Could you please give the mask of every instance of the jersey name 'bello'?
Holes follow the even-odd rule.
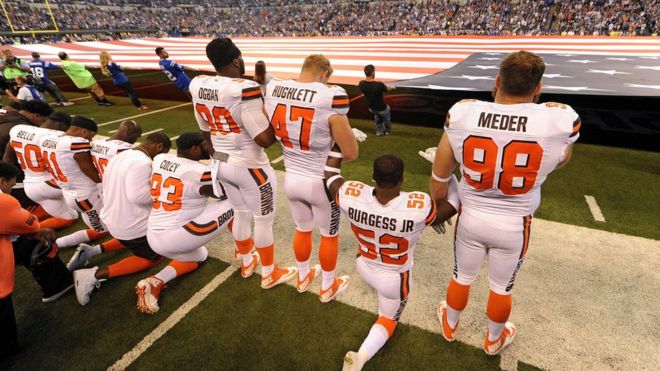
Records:
[[[311,103],[314,97],[318,92],[310,89],[301,89],[293,87],[281,86],[277,85],[272,91],[271,96],[275,98],[281,98],[285,99],[294,100]]]
[[[492,113],[481,112],[478,123],[478,127],[481,127],[505,131],[526,132],[526,125],[529,119],[525,116],[517,116]]]
[[[392,231],[397,231],[397,219],[369,213],[349,206],[348,213],[348,217],[355,222],[367,225],[376,228]],[[415,224],[413,220],[406,220],[403,220],[400,233],[405,233],[413,231]]]

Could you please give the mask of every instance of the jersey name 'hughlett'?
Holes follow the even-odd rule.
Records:
[[[272,91],[271,96],[275,98],[281,98],[300,101],[307,102],[311,103],[314,97],[318,92],[313,90],[307,89],[301,89],[294,87],[281,86],[277,85]]]

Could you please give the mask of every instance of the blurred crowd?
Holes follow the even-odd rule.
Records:
[[[168,35],[173,36],[201,35],[252,36],[289,36],[400,35],[542,35],[553,34],[576,35],[649,35],[657,33],[660,10],[660,0],[530,0],[508,1],[474,0],[363,1],[293,0],[91,0],[84,1],[60,0],[50,2],[54,18],[60,30],[72,31],[67,35],[22,35],[18,37],[5,37],[4,42],[80,41],[132,37],[137,30],[140,36]],[[15,30],[53,29],[53,19],[41,0],[5,1],[5,5]],[[75,30],[105,30],[86,35]],[[0,25],[0,31],[10,31],[9,25],[4,22]]]

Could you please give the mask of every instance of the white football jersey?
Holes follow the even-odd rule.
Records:
[[[563,158],[567,147],[578,139],[581,122],[577,113],[568,105],[556,103],[535,104],[531,103],[508,105],[472,100],[465,100],[455,104],[449,111],[445,125],[445,129],[456,160],[460,164],[462,175],[459,190],[462,207],[499,215],[520,216],[532,215],[539,206],[541,187],[548,174],[552,172]]]
[[[365,184],[357,181],[346,181],[337,193],[336,203],[347,218],[358,241],[358,253],[371,262],[388,269],[404,272],[412,268],[413,264],[413,256],[415,245],[425,227],[434,221],[437,211],[435,204],[427,193],[419,192],[401,192],[399,196],[385,205],[380,204],[374,195],[374,187]]]
[[[93,162],[102,180],[104,171],[110,160],[118,154],[133,147],[133,145],[127,142],[119,140],[103,139],[99,140],[96,140],[91,143],[91,153]]]
[[[258,84],[250,80],[236,79],[220,76],[212,76],[202,75],[194,78],[191,82],[189,88],[192,97],[196,119],[201,130],[211,133],[211,141],[215,150],[229,155],[227,162],[233,165],[246,168],[252,168],[261,167],[269,164],[268,158],[263,148],[256,144],[253,138],[267,129],[267,125],[260,127],[242,119],[244,109],[263,109],[261,90]]]
[[[47,135],[58,137],[64,134],[62,131],[47,129],[29,125],[16,125],[10,131],[10,143],[15,153],[21,167],[25,175],[24,183],[39,183],[49,181],[52,177],[46,165],[40,145],[40,140]]]
[[[99,185],[83,173],[74,157],[76,153],[90,152],[91,148],[90,142],[84,138],[65,135],[59,136],[47,135],[42,138],[40,145],[50,171],[57,184],[62,190],[65,197],[72,199],[84,199],[93,194],[99,192]]]
[[[331,115],[347,115],[349,108],[349,100],[344,88],[337,86],[329,86],[322,83],[301,83],[294,80],[287,80],[273,79],[267,86],[265,97],[265,108],[278,140],[283,147],[285,171],[322,179],[324,175],[324,167],[333,142],[328,120]]]
[[[212,185],[213,180],[209,167],[195,161],[167,154],[160,154],[154,158],[152,167],[151,186],[151,192],[153,203],[148,222],[148,230],[170,230],[179,228],[194,219],[202,213],[208,201],[208,197],[200,194],[200,187],[207,185]]]

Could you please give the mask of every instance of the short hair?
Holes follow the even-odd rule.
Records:
[[[98,127],[95,121],[87,117],[83,116],[76,116],[72,118],[70,126],[73,126],[85,129],[94,132],[98,132]]]
[[[12,164],[4,161],[0,160],[0,178],[2,178],[8,181],[17,178],[19,174],[18,168]]]
[[[162,144],[168,151],[171,147],[172,143],[169,137],[165,134],[161,132],[154,132],[156,133],[152,133],[147,136],[145,142],[149,142],[158,144]]]
[[[20,76],[16,76],[14,79],[16,83],[19,83],[19,81],[25,83],[27,83],[27,81],[26,77],[22,76],[18,75]]]
[[[364,70],[365,76],[367,76],[368,77],[373,75],[375,71],[375,67],[371,64],[364,66]]]
[[[230,64],[234,59],[239,58],[241,54],[240,50],[233,42],[230,38],[216,38],[207,44],[206,49],[206,53],[207,57],[217,71],[218,70]]]
[[[321,54],[312,54],[305,58],[302,68],[302,70],[306,70],[311,69],[315,70],[319,72],[327,72],[332,75],[333,69],[328,58]]]
[[[48,118],[53,121],[59,122],[59,123],[63,124],[68,127],[71,125],[72,118],[71,117],[68,113],[59,111],[56,111],[51,114],[50,114]]]
[[[156,55],[160,55],[160,53],[165,49],[162,47],[159,47],[155,48],[155,51]]]
[[[68,54],[65,52],[63,51],[58,53],[58,58],[59,56],[60,60],[64,60],[68,58]]]
[[[20,110],[21,108],[21,102],[12,101],[8,103],[7,106],[14,108],[16,110]]]
[[[525,96],[533,93],[535,88],[540,82],[543,76],[545,69],[545,64],[542,58],[535,54],[527,51],[522,50],[520,51],[511,53],[506,56],[500,64],[499,77],[500,75],[500,89],[505,93],[514,96]]]
[[[198,146],[204,143],[204,139],[203,135],[199,132],[187,132],[180,134],[176,141],[177,149],[185,151],[190,149],[194,146]]]
[[[40,54],[37,52],[33,52],[32,51],[31,56],[36,59],[40,58]]]
[[[35,114],[42,115],[40,116],[47,117],[53,113],[53,108],[47,103],[43,101],[37,100],[32,100],[30,101],[25,101],[21,102],[20,106],[20,110],[29,112]]]
[[[373,165],[373,178],[377,185],[384,188],[392,188],[399,184],[403,176],[404,168],[404,163],[400,158],[393,154],[383,154],[375,159]]]

